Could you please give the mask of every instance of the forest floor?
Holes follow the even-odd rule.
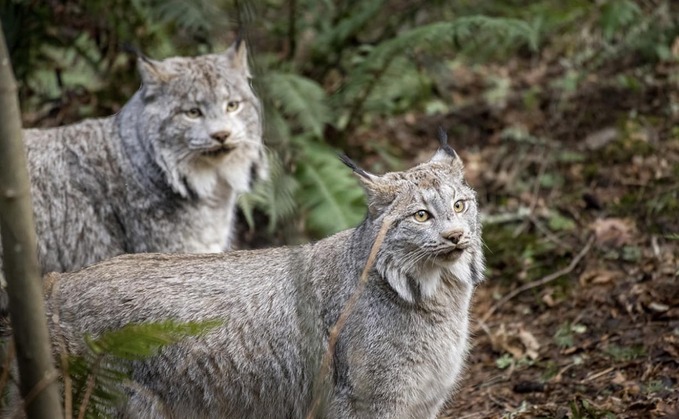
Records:
[[[448,130],[451,143],[465,161],[469,183],[477,189],[485,218],[484,237],[488,262],[488,280],[477,289],[473,310],[473,338],[467,371],[441,418],[679,418],[679,123],[678,65],[658,66],[647,71],[645,86],[630,90],[603,76],[591,77],[571,94],[557,94],[554,90],[529,88],[541,85],[551,71],[547,68],[537,70],[518,66],[500,69],[512,79],[515,90],[537,92],[530,97],[510,94],[500,105],[489,106],[473,88],[490,68],[476,71],[458,68],[452,77],[459,82],[448,91],[459,106],[443,115],[425,116],[416,113],[375,123],[353,141],[355,147],[363,147],[369,156],[377,137],[389,147],[404,150],[404,161],[422,161],[435,149],[434,133],[439,125]]]

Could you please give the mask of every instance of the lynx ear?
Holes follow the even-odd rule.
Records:
[[[239,70],[243,73],[249,78],[252,78],[248,63],[248,56],[247,47],[245,41],[239,36],[237,40],[229,47],[225,53],[224,53],[233,68]]]
[[[339,156],[340,160],[354,171],[367,195],[369,216],[374,217],[383,209],[390,205],[396,197],[396,192],[392,184],[386,181],[381,177],[367,172],[358,166],[346,155],[340,154]]]
[[[430,161],[432,162],[441,161],[450,161],[451,163],[456,160],[461,162],[461,160],[453,148],[448,145],[448,138],[447,134],[443,128],[439,126],[438,131],[439,148]]]
[[[148,85],[159,84],[168,82],[174,75],[174,73],[168,69],[166,64],[162,61],[153,60],[140,54],[137,61],[138,69],[142,79],[143,84]]]
[[[454,178],[459,179],[463,177],[464,173],[463,174],[464,167],[461,159],[452,147],[448,146],[448,137],[445,131],[439,126],[438,134],[439,148],[432,158],[430,159],[430,163],[440,162],[444,164],[444,171],[448,172],[448,174]]]

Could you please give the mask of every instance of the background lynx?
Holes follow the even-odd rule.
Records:
[[[24,135],[28,160],[38,241],[38,254],[44,272],[72,270],[123,253],[150,252],[217,252],[229,248],[236,194],[249,189],[254,178],[266,174],[266,161],[262,139],[260,103],[250,87],[245,43],[236,43],[224,53],[189,58],[175,57],[160,61],[140,58],[138,64],[144,85],[117,114],[108,118],[86,120],[73,125],[51,129],[27,129]]]
[[[433,418],[452,392],[463,364],[468,341],[468,311],[474,286],[483,279],[484,261],[475,193],[463,180],[462,162],[445,143],[430,161],[403,172],[375,176],[353,166],[368,194],[369,214],[360,226],[309,245],[211,255],[176,255],[160,254],[126,255],[88,267],[76,273],[52,274],[46,278],[48,310],[53,335],[73,352],[83,351],[83,334],[97,335],[125,324],[173,319],[181,322],[219,319],[224,324],[202,337],[190,338],[162,350],[156,357],[135,363],[129,402],[121,408],[130,417],[178,417],[303,418],[316,395],[312,388],[331,327],[355,288],[380,229],[387,228],[366,285],[338,339],[323,415],[332,418]]]

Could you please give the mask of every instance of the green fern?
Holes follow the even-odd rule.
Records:
[[[353,124],[365,108],[365,103],[374,91],[377,82],[385,75],[396,58],[403,56],[404,51],[413,50],[432,50],[451,49],[455,46],[473,43],[479,48],[507,47],[509,45],[527,45],[533,48],[537,45],[537,35],[531,26],[522,20],[481,16],[468,16],[445,22],[436,22],[408,30],[391,39],[383,41],[372,48],[351,73],[350,77],[345,85],[331,103],[335,109],[350,108],[350,114],[345,124],[340,125],[349,129],[353,128]]]
[[[314,55],[322,57],[327,61],[326,57],[338,53],[346,43],[348,39],[364,28],[371,22],[384,6],[385,0],[366,0],[357,3],[353,6],[351,12],[341,18],[335,25],[329,26],[325,26],[314,43]],[[321,25],[329,20],[324,19],[321,21]]]
[[[601,8],[601,12],[600,23],[603,34],[606,39],[610,40],[622,29],[630,25],[637,20],[638,16],[641,14],[641,10],[637,4],[630,0],[616,0],[614,1],[608,1],[603,4]]]
[[[73,414],[84,410],[85,417],[90,418],[106,417],[111,414],[115,407],[124,397],[123,389],[126,381],[130,379],[132,362],[145,359],[154,355],[163,347],[174,344],[187,337],[202,335],[221,325],[222,321],[214,320],[199,322],[179,323],[171,320],[154,323],[129,324],[119,329],[105,333],[96,339],[86,336],[85,340],[88,349],[85,354],[67,358],[67,372],[72,384]]]
[[[417,104],[429,98],[432,92],[432,80],[418,66],[417,62],[407,56],[400,56],[395,59],[381,77],[377,80],[365,102],[363,109],[365,113],[374,114],[397,114],[414,110]]]
[[[268,179],[258,182],[253,189],[251,193],[241,196],[239,200],[239,206],[251,230],[255,228],[254,215],[254,210],[259,210],[266,214],[268,219],[268,225],[267,230],[269,234],[272,234],[278,225],[288,220],[293,216],[297,209],[296,194],[299,188],[299,184],[295,178],[286,172],[277,154],[273,153],[269,153],[269,163],[270,171]]]
[[[330,147],[305,140],[298,161],[298,168],[295,174],[301,185],[299,200],[303,206],[307,230],[318,237],[325,236],[356,226],[365,215],[364,197],[363,192],[353,174],[338,158],[336,153]]]
[[[313,133],[318,138],[322,137],[325,124],[330,120],[330,112],[326,100],[326,93],[320,85],[311,79],[291,73],[272,71],[263,75],[261,81],[265,90],[264,94],[268,96],[284,115],[295,120],[302,130]]]

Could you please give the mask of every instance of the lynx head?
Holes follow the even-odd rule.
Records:
[[[385,278],[400,297],[411,303],[434,295],[443,280],[455,280],[474,285],[483,279],[484,259],[482,250],[481,229],[475,191],[464,181],[462,160],[447,143],[447,135],[441,130],[439,136],[441,146],[430,160],[406,171],[389,173],[380,176],[368,173],[345,159],[357,174],[367,194],[368,202],[368,216],[363,226],[371,231],[370,240],[374,240],[375,234],[384,222],[391,223],[375,262],[376,269]]]
[[[266,175],[267,168],[262,135],[260,102],[251,89],[245,42],[235,42],[226,52],[195,57],[174,57],[159,61],[140,56],[138,64],[143,83],[139,94],[143,104],[139,120],[142,126],[137,128],[174,190],[184,196],[212,196],[225,186],[236,191],[249,190],[253,177]]]

